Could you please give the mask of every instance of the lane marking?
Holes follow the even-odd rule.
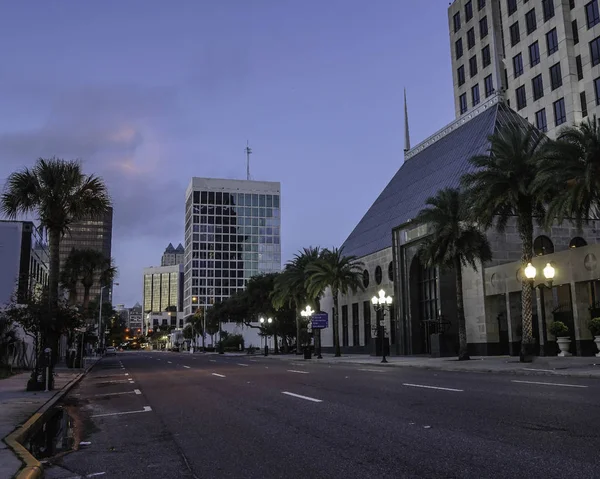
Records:
[[[556,372],[553,370],[546,369],[530,368],[522,368],[524,370],[537,371],[552,372]]]
[[[124,373],[125,376],[129,376],[129,373]]]
[[[247,367],[249,366],[248,364],[238,363],[236,364],[243,367]]]
[[[511,382],[517,383],[534,384],[541,385],[558,386],[563,387],[584,388],[588,388],[588,386],[582,385],[565,384],[561,383],[541,382],[530,381],[516,380],[511,380]]]
[[[218,362],[215,360],[208,360],[211,362]]]
[[[462,392],[465,390],[451,388],[439,387],[424,385],[413,384],[409,383],[403,383],[403,386],[413,387],[431,389],[448,391],[457,392]]]
[[[134,393],[137,395],[141,395],[141,391],[138,389],[134,389]]]
[[[100,472],[96,473],[89,474],[85,477],[89,478],[94,477],[101,476],[106,474],[106,472]]]
[[[144,405],[143,410],[130,411],[111,413],[101,414],[97,415],[93,415],[91,416],[92,418],[99,417],[105,417],[123,415],[140,413],[151,412],[152,408],[149,406],[145,406]]]
[[[182,367],[190,369],[190,366],[185,365]]]
[[[216,373],[212,373],[213,376],[222,377],[220,378],[224,378],[227,376],[220,374]]]
[[[385,370],[377,369],[370,369],[364,368],[362,369],[358,369],[358,371],[373,372],[382,373],[386,372]]]
[[[172,364],[172,362],[170,361],[166,361],[169,363],[167,364]]]
[[[288,372],[302,374],[309,374],[309,372],[307,371],[291,370],[287,370]]]
[[[248,361],[253,362],[258,362],[258,360],[251,359]]]
[[[282,394],[298,398],[313,402],[317,402],[318,403],[323,402],[322,400],[301,395],[290,392],[284,391],[282,391]]]
[[[113,393],[97,394],[96,394],[91,397],[97,397],[112,396],[128,394],[138,394],[138,393],[134,392],[138,390],[133,390],[135,391],[117,392]],[[141,393],[141,392],[139,393],[140,395]]]

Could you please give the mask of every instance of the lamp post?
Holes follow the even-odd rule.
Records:
[[[99,337],[98,338],[99,347],[102,352],[104,345],[104,338],[102,334],[102,316],[103,294],[103,290],[110,286],[106,285],[105,286],[101,286],[100,290],[99,305],[99,314],[98,333]],[[117,286],[120,284],[118,283],[113,283],[113,286]]]
[[[545,345],[547,337],[544,294],[544,289],[552,290],[553,282],[556,272],[555,268],[549,263],[547,263],[543,270],[543,273],[546,283],[541,283],[536,286],[535,284],[535,280],[537,273],[537,269],[530,263],[528,263],[524,270],[525,275],[527,279],[531,284],[533,288],[537,288],[540,293],[540,300],[541,310],[540,312],[542,320],[541,322],[542,326],[540,346],[540,355],[545,357]]]
[[[268,336],[267,331],[268,330],[264,329],[263,330],[265,333],[265,339],[264,356],[268,356]],[[273,321],[270,317],[266,319],[262,317],[259,320],[259,321],[263,327],[267,324],[271,325]]]
[[[381,318],[379,321],[378,328],[379,332],[378,335],[381,339],[382,359],[381,363],[387,363],[386,357],[385,344],[385,311],[391,307],[393,300],[392,296],[387,296],[383,289],[379,291],[379,296],[373,296],[371,300],[372,303],[376,312],[381,312]]]
[[[306,306],[306,308],[300,313],[302,317],[306,318],[308,321],[307,327],[308,337],[308,345],[305,351],[305,359],[311,359],[311,350],[310,352],[311,341],[312,327],[311,318],[315,312],[312,310],[311,306]],[[297,343],[299,343],[300,338],[297,338]]]

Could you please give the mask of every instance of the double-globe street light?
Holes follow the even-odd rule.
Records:
[[[540,293],[540,298],[542,321],[541,320],[542,328],[542,338],[543,342],[540,341],[540,355],[542,356],[546,355],[544,349],[547,338],[546,327],[545,308],[544,289],[552,290],[553,282],[556,272],[555,268],[549,263],[547,263],[543,270],[543,274],[547,284],[541,283],[535,286],[535,279],[537,275],[537,269],[530,263],[528,263],[524,270],[526,279],[531,283],[532,287],[536,288],[537,287]]]
[[[302,317],[308,320],[307,326],[308,338],[308,343],[307,350],[305,350],[305,359],[311,359],[311,353],[310,348],[311,344],[312,324],[311,319],[315,312],[309,305],[300,313]],[[298,347],[300,339],[301,338],[297,338],[297,347]],[[320,358],[320,350],[319,354],[318,358]]]
[[[268,356],[268,337],[269,337],[268,333],[266,329],[262,329],[265,334],[264,356]],[[265,318],[261,317],[259,320],[260,324],[264,327],[264,326],[272,324],[273,320],[271,317],[265,319]]]
[[[383,289],[379,291],[379,296],[373,296],[371,300],[372,303],[376,312],[381,312],[381,318],[379,319],[378,330],[379,330],[378,335],[381,341],[382,356],[383,356],[381,363],[387,363],[386,357],[385,344],[385,311],[391,307],[393,300],[392,296],[387,296]]]

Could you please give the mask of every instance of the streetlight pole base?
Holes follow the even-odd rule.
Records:
[[[385,356],[382,358],[381,364],[382,363],[388,363],[388,362]]]

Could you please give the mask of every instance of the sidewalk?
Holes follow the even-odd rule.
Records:
[[[25,390],[27,382],[30,376],[30,372],[24,372],[8,378],[0,380],[0,438],[4,438],[26,422],[38,409],[58,395],[62,393],[64,388],[84,372],[82,369],[70,369],[63,367],[55,367],[55,390],[47,392],[41,391],[29,392]],[[7,445],[4,441],[0,441],[0,478],[12,478],[23,465],[21,461]],[[91,367],[96,361],[88,361],[86,367]]]

